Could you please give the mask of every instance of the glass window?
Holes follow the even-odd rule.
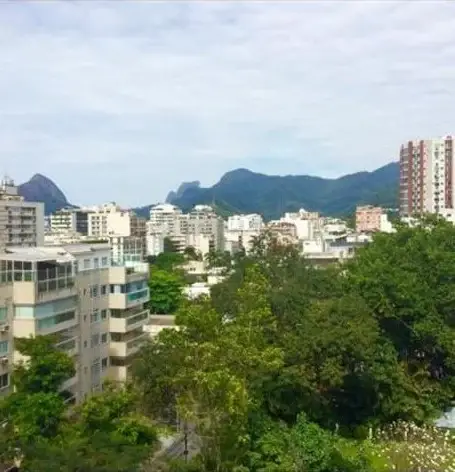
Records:
[[[92,285],[90,288],[90,295],[93,299],[94,298],[98,297],[99,291],[99,286],[97,285]]]
[[[84,259],[83,264],[83,268],[85,269],[89,269],[90,267],[90,259]]]
[[[94,309],[91,315],[91,323],[96,323],[100,321],[100,316],[99,311],[98,309]]]
[[[101,360],[101,367],[103,371],[108,368],[108,358],[106,357]]]
[[[99,258],[94,258],[94,267],[95,269],[99,268]]]
[[[56,325],[62,323],[70,321],[75,319],[75,314],[74,310],[69,312],[63,313],[53,316],[47,318],[41,319],[37,321],[38,329],[46,329],[51,328]]]
[[[101,264],[104,268],[105,267],[108,265],[108,257],[102,257]]]
[[[98,334],[93,334],[91,338],[91,346],[92,348],[98,346],[100,342],[100,335]]]
[[[107,285],[101,285],[101,295],[106,295],[107,293]]]
[[[108,333],[105,333],[101,334],[101,344],[106,344],[108,341]]]
[[[8,347],[9,349],[8,342],[9,341],[3,341],[1,342],[0,343],[0,356],[6,355],[8,352]]]
[[[107,309],[103,309],[102,311],[101,309],[101,319],[103,320],[107,319],[108,315],[108,311]]]
[[[9,386],[9,374],[4,374],[0,376],[0,389],[4,388]]]
[[[0,307],[0,321],[5,321],[7,318],[7,311],[8,311],[7,307]]]

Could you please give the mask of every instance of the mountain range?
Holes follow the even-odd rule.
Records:
[[[247,169],[239,169],[228,172],[212,187],[205,188],[201,186],[199,181],[183,182],[176,191],[169,192],[166,201],[176,205],[187,211],[197,204],[211,204],[223,216],[235,213],[260,213],[267,220],[279,218],[282,213],[294,211],[304,208],[309,211],[318,211],[326,215],[342,216],[352,213],[358,204],[371,204],[387,207],[396,207],[398,198],[399,164],[395,161],[372,172],[360,172],[332,179],[303,175],[274,176],[253,172]],[[53,181],[41,174],[35,174],[31,179],[18,187],[19,193],[28,201],[42,201],[45,206],[45,213],[49,214],[59,209],[72,206],[64,194]],[[148,217],[151,204],[134,209],[138,215]]]
[[[179,191],[169,194],[167,201],[180,207],[186,212],[196,204],[212,204],[221,214],[238,213],[259,213],[267,220],[279,218],[284,212],[292,212],[303,208],[309,211],[317,211],[326,215],[341,216],[351,214],[359,204],[371,204],[386,207],[397,207],[398,201],[399,164],[395,161],[372,172],[359,172],[332,179],[303,175],[274,176],[256,173],[246,169],[239,169],[226,173],[213,187],[203,188],[195,181],[180,185]]]

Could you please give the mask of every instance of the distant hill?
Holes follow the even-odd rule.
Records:
[[[174,200],[179,198],[183,195],[185,191],[191,188],[200,188],[200,182],[198,181],[194,181],[190,182],[184,182],[178,187],[177,191],[170,191],[165,201],[166,203],[170,203]]]
[[[344,176],[334,179],[329,179],[305,175],[271,176],[253,172],[246,169],[239,169],[226,173],[217,184],[209,188],[194,186],[187,187],[180,197],[176,196],[168,201],[187,211],[197,204],[212,204],[222,209],[224,213],[260,213],[268,220],[278,218],[285,212],[296,211],[301,208],[311,211],[318,211],[326,215],[344,215],[352,213],[358,204],[371,204],[387,207],[396,207],[398,203],[399,163],[393,162],[372,172],[361,172]]]
[[[67,200],[65,195],[55,183],[50,179],[41,174],[35,174],[30,180],[18,186],[18,191],[21,196],[23,196],[26,201],[37,202],[44,202],[45,214],[47,215],[63,208],[72,206]]]

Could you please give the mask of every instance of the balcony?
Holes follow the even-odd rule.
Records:
[[[72,357],[78,354],[79,354],[79,340],[78,336],[74,336],[74,337],[67,339],[64,340],[56,344],[56,347],[60,350],[64,352],[69,356]]]
[[[124,310],[136,306],[143,304],[149,301],[149,289],[150,288],[146,287],[139,290],[127,293],[109,293],[109,308],[111,309]]]
[[[109,352],[110,356],[119,357],[127,357],[137,353],[141,347],[149,338],[149,334],[140,330],[132,331],[126,334],[114,333],[111,332],[111,340]]]
[[[69,390],[77,384],[79,380],[79,375],[77,372],[73,377],[62,383],[61,388],[60,386],[60,391],[64,391]]]
[[[111,310],[111,314],[109,322],[110,324],[110,331],[117,333],[125,333],[136,329],[142,326],[147,322],[149,317],[149,313],[148,309],[140,308],[129,310]]]
[[[148,265],[140,264],[136,267],[114,266],[109,268],[109,280],[110,284],[117,284],[121,285],[133,282],[137,282],[143,280],[147,280],[148,276]]]

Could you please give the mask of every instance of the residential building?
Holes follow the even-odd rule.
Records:
[[[200,254],[205,254],[211,250],[224,250],[224,220],[216,214],[210,206],[204,205],[196,205],[192,211],[187,214],[183,214],[180,209],[172,205],[166,204],[161,204],[152,208],[150,212],[151,219],[147,224],[147,253],[150,255],[156,255],[164,250],[164,238],[169,237],[177,247],[179,251],[183,251],[187,246],[193,246]]]
[[[0,355],[0,393],[8,393],[12,364],[21,358],[14,348],[14,338],[50,334],[58,336],[58,347],[66,352],[74,359],[76,370],[74,377],[61,385],[68,401],[76,403],[92,392],[100,389],[105,378],[109,377],[118,381],[126,380],[132,355],[136,353],[145,339],[142,327],[149,319],[146,304],[149,298],[147,282],[149,270],[147,266],[131,268],[111,266],[111,247],[107,244],[77,244],[71,245],[28,248],[12,247],[0,254]]]
[[[44,244],[44,207],[43,203],[33,202],[27,202],[18,194],[18,190],[11,178],[5,177],[0,184],[0,249],[12,246],[23,246],[32,247]]]
[[[146,257],[146,251],[145,238],[136,236],[111,236],[108,238],[111,248],[111,254],[113,265],[122,265],[130,267],[134,265],[138,262],[143,262]]]
[[[228,217],[227,224],[227,231],[260,231],[264,226],[264,222],[262,216],[258,214],[242,214],[240,215],[235,215]]]
[[[155,233],[175,234],[179,233],[179,224],[180,216],[183,214],[180,208],[170,204],[160,204],[153,206],[150,210],[150,219],[147,225],[147,233],[151,234]]]
[[[50,216],[50,232],[58,234],[62,233],[65,234],[73,234],[88,235],[88,228],[89,210],[77,208],[66,208],[57,211]]]
[[[92,237],[119,236],[135,236],[145,238],[146,232],[146,220],[137,216],[132,210],[123,209],[114,202],[95,207],[93,207],[88,215],[88,235]]]
[[[400,186],[399,190],[400,206],[400,215],[406,217],[426,213],[434,213],[444,215],[451,214],[454,207],[455,168],[454,161],[454,144],[452,135],[439,138],[410,141],[406,144],[402,145],[400,151]]]
[[[380,207],[375,207],[371,205],[366,205],[362,206],[357,206],[356,211],[355,217],[356,219],[356,232],[373,232],[380,231],[381,227],[382,215],[386,212]]]

